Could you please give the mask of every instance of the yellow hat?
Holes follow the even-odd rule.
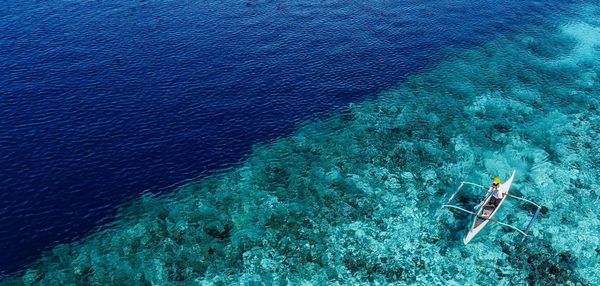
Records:
[[[499,183],[497,184],[501,183],[501,179],[499,177],[495,177],[493,180],[494,183]]]

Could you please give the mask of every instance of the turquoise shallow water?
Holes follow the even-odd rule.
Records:
[[[239,168],[182,187],[166,197],[145,197],[124,207],[117,223],[77,243],[58,246],[19,276],[6,279],[6,283],[19,285],[88,284],[127,284],[154,285],[177,284],[348,284],[361,283],[441,285],[520,284],[594,285],[600,283],[600,216],[594,211],[600,202],[598,175],[600,128],[600,24],[597,6],[578,6],[576,14],[516,35],[507,35],[473,49],[456,52],[452,58],[406,80],[375,99],[350,106],[325,120],[304,123],[293,135],[265,146],[256,146],[251,157]],[[545,206],[541,217],[526,242],[515,233],[491,224],[466,247],[462,243],[469,217],[439,207],[463,179],[487,185],[493,176],[508,177],[513,168],[518,172],[512,191]],[[512,201],[502,208],[500,218],[524,226],[534,210]],[[482,194],[474,192],[459,198],[464,206],[474,205]]]

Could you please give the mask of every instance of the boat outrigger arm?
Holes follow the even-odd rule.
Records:
[[[523,230],[513,225],[508,224],[494,219],[479,215],[478,213],[468,210],[456,205],[452,205],[451,202],[460,191],[465,185],[469,185],[481,188],[485,190],[486,187],[475,183],[463,181],[454,193],[452,194],[447,202],[440,207],[445,208],[443,207],[455,209],[472,215],[478,218],[484,220],[496,223],[502,226],[507,227],[511,229],[516,231],[526,237],[531,229],[541,210],[541,206],[530,200],[520,197],[509,194],[506,193],[507,197],[516,199],[533,205],[537,208],[534,214],[528,224],[526,228]],[[491,195],[492,194],[488,194],[481,203],[474,207],[475,210],[479,209],[483,204],[487,202]]]

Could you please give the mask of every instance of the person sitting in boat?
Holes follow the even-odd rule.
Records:
[[[490,190],[492,192],[492,196],[489,202],[489,204],[495,207],[497,207],[497,206],[504,197],[505,194],[499,189],[501,181],[500,178],[496,177],[493,181],[492,186]]]

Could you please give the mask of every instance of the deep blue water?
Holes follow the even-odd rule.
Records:
[[[147,191],[160,193],[185,180],[201,177],[235,164],[248,155],[253,144],[266,142],[290,133],[300,121],[323,116],[351,102],[367,98],[446,57],[451,49],[472,47],[505,33],[514,32],[539,23],[559,10],[559,1],[532,2],[526,1],[409,1],[403,2],[377,1],[367,4],[339,1],[312,1],[300,3],[275,3],[259,1],[200,1],[196,3],[181,1],[4,1],[0,10],[0,256],[0,273],[17,270],[54,245],[74,240],[111,221],[118,205]]]

